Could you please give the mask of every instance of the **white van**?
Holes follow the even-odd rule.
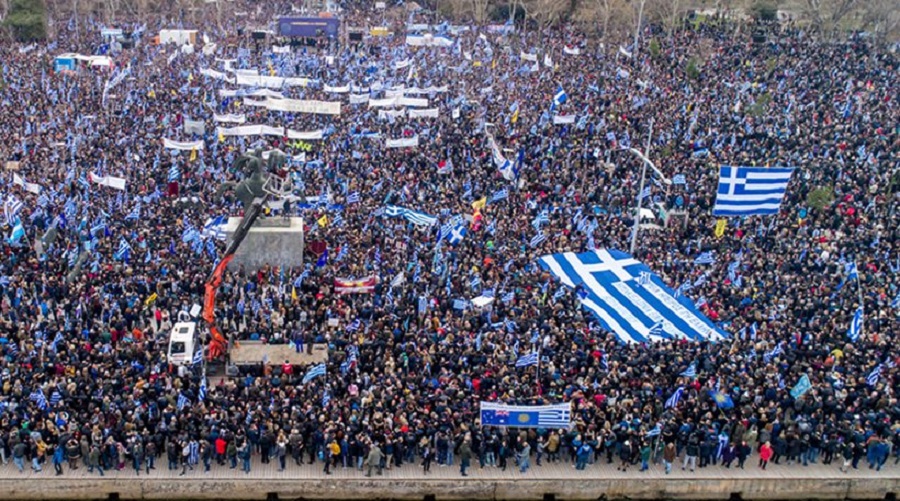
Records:
[[[190,365],[198,345],[198,340],[195,322],[178,322],[174,326],[170,334],[167,357],[170,364],[177,365]]]

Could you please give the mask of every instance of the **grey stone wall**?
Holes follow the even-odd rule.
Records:
[[[545,494],[553,494],[560,500],[635,499],[726,500],[735,492],[744,500],[839,499],[884,499],[887,494],[900,492],[900,478],[854,478],[840,477],[832,479],[760,478],[725,479],[717,478],[669,479],[635,478],[610,479],[530,480],[426,479],[420,480],[360,479],[217,479],[207,478],[163,479],[138,478],[126,479],[72,479],[49,477],[34,481],[7,478],[0,480],[0,495],[7,500],[80,500],[104,498],[115,492],[122,499],[173,500],[265,500],[268,493],[277,493],[280,499],[376,500],[380,499],[421,500],[428,495],[434,495],[437,500],[541,500]]]
[[[229,269],[235,269],[241,265],[250,270],[254,270],[266,265],[291,268],[303,266],[304,235],[302,229],[302,219],[293,217],[290,224],[283,224],[280,217],[268,222],[264,221],[253,226],[237,251]],[[225,229],[227,240],[230,243],[236,225],[229,224]]]

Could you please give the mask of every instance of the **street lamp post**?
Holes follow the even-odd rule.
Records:
[[[644,190],[646,178],[646,170],[648,166],[661,178],[666,185],[671,185],[671,181],[650,161],[644,153],[634,148],[627,148],[626,150],[637,156],[642,162],[640,186],[637,199],[630,245],[630,253],[633,257],[635,251],[639,229],[640,219],[640,214],[642,206],[642,194]],[[649,152],[651,142],[653,122],[651,120],[650,125],[650,131],[647,142],[647,152]]]

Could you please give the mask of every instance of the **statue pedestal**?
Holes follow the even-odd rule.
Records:
[[[284,218],[277,216],[268,218],[261,218],[253,225],[237,250],[229,267],[233,269],[241,265],[248,269],[255,270],[264,266],[293,267],[301,267],[303,263],[304,240],[303,219],[298,217]],[[230,217],[224,229],[229,244],[242,219],[238,217]]]

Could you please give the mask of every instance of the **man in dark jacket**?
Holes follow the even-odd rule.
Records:
[[[459,449],[460,464],[460,468],[461,476],[468,476],[467,472],[472,456],[471,441],[467,436],[463,441]]]

